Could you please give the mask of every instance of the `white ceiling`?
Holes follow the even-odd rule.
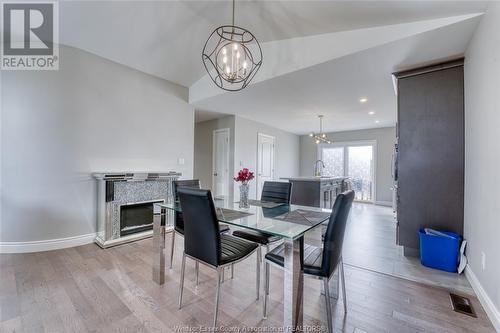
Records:
[[[251,85],[241,92],[221,94],[195,102],[196,107],[203,110],[217,110],[221,112],[236,114],[298,134],[305,134],[312,131],[317,131],[319,123],[315,115],[324,114],[323,127],[326,131],[339,131],[394,126],[396,121],[396,98],[391,73],[419,64],[425,64],[434,60],[441,60],[462,55],[465,50],[480,17],[476,17],[461,22],[385,44],[270,79]],[[361,96],[369,100],[365,103],[360,103]],[[376,115],[369,115],[368,111],[374,111]]]
[[[325,127],[330,130],[338,130],[392,125],[395,118],[395,99],[389,75],[398,66],[411,65],[463,53],[477,22],[477,18],[463,21],[427,32],[417,31],[413,35],[366,49],[351,52],[347,55],[331,57],[325,62],[307,64],[292,71],[270,76],[238,93],[226,93],[198,100],[194,105],[199,109],[212,112],[212,117],[220,113],[238,114],[296,133],[305,133],[317,128],[317,120],[313,115],[325,113]],[[192,86],[206,74],[201,61],[201,50],[208,35],[219,25],[230,23],[231,1],[60,1],[60,37],[61,43],[82,49],[125,65],[188,87]],[[480,12],[484,11],[487,4],[481,1],[236,1],[236,24],[251,30],[262,43],[282,45],[292,38],[309,36],[311,40],[322,34],[427,20]],[[373,124],[373,117],[365,117],[367,110],[374,109],[380,124]],[[361,107],[358,100],[361,95],[367,95],[370,101]],[[264,54],[264,65],[271,54]]]

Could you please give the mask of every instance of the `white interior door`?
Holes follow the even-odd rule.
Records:
[[[257,190],[256,194],[258,200],[260,198],[264,181],[270,181],[274,180],[274,156],[275,138],[271,136],[259,133],[258,136],[257,168]]]
[[[212,191],[214,197],[225,197],[228,195],[229,181],[229,129],[226,128],[213,131],[213,172]]]

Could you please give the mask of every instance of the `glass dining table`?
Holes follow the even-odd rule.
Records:
[[[219,222],[241,228],[264,232],[281,237],[284,243],[284,327],[292,330],[301,329],[303,318],[303,273],[300,263],[300,248],[303,243],[303,236],[308,231],[328,220],[331,210],[314,207],[284,204],[279,205],[256,201],[247,208],[240,208],[238,203],[231,200],[216,200],[214,202]],[[161,209],[161,219],[154,219],[153,228],[154,259],[153,264],[153,280],[159,284],[163,284],[165,280],[165,234],[173,231],[174,212],[182,212],[181,205],[177,202],[169,203],[156,203],[156,208]]]

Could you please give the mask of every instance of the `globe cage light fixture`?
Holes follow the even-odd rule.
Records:
[[[323,143],[330,144],[334,143],[332,141],[328,139],[326,133],[323,132],[322,121],[322,120],[324,116],[322,115],[318,115],[318,117],[320,121],[320,129],[319,133],[310,133],[309,136],[314,139],[315,143],[318,144]]]
[[[262,51],[259,43],[253,34],[249,31],[245,29],[234,25],[235,9],[235,0],[233,0],[232,25],[224,25],[215,29],[209,37],[205,44],[202,54],[202,59],[205,67],[212,81],[220,88],[227,91],[238,91],[244,89],[250,82],[256,74],[262,64]]]

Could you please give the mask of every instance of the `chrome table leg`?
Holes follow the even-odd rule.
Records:
[[[154,253],[152,273],[153,281],[161,285],[165,283],[165,256],[164,252],[165,244],[165,235],[166,209],[161,207],[161,217],[159,220],[156,216],[153,220],[153,243]]]
[[[174,248],[175,244],[175,230],[172,231],[171,245],[170,262],[170,269],[172,269],[173,263]]]
[[[300,250],[302,239],[292,240],[286,239],[284,242],[284,329],[290,331],[294,331],[302,328],[303,320],[303,272],[300,263]]]

